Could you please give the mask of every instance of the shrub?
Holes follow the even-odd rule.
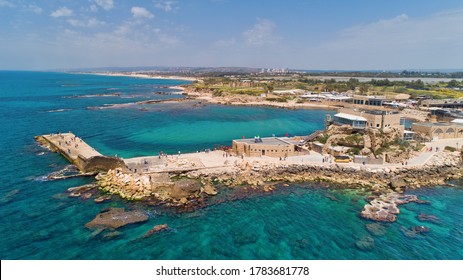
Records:
[[[455,152],[457,149],[454,147],[448,146],[447,145],[444,149],[451,152]]]

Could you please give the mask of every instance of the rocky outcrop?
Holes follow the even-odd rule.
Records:
[[[142,212],[138,210],[126,211],[122,208],[109,208],[102,212],[97,215],[92,221],[88,222],[85,226],[90,229],[115,229],[130,224],[144,222],[148,220],[148,216]]]
[[[421,202],[416,195],[404,195],[397,193],[393,192],[389,192],[388,194],[383,194],[369,202],[369,204],[365,205],[363,209],[360,214],[363,218],[372,220],[376,221],[387,222],[395,222],[398,217],[396,215],[400,213],[398,206],[404,204],[412,202]]]
[[[124,172],[118,169],[108,171],[106,174],[100,174],[97,178],[97,183],[101,190],[108,192],[112,194],[116,194],[125,199],[132,200],[154,199],[163,202],[175,203],[175,205],[182,204],[187,204],[191,201],[199,198],[205,195],[213,195],[217,194],[217,190],[209,184],[203,187],[199,180],[194,179],[182,178],[176,180],[172,180],[168,173],[144,174],[131,173]]]

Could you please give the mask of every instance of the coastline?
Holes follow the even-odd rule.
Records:
[[[152,75],[133,72],[128,73],[118,72],[72,72],[75,74],[87,74],[91,75],[110,76],[128,77],[141,78],[151,79],[172,80],[176,80],[195,81],[199,79],[191,77],[174,76]]]

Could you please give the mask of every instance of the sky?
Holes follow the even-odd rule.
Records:
[[[463,0],[457,0],[303,0],[134,0],[130,1],[116,0],[0,0],[0,70],[36,70],[108,67],[161,66],[283,68],[313,70],[390,70],[413,69],[463,69]]]

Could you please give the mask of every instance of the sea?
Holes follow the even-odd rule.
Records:
[[[61,155],[49,151],[36,143],[33,136],[44,134],[71,131],[105,155],[124,157],[156,155],[161,151],[169,153],[201,151],[231,144],[231,139],[260,136],[306,135],[323,128],[325,115],[334,113],[328,110],[294,110],[260,107],[214,105],[193,101],[145,104],[135,102],[160,99],[184,98],[178,90],[168,88],[190,82],[179,80],[166,80],[50,72],[25,72],[1,71],[0,76],[0,144],[2,159],[0,166],[0,258],[28,260],[117,260],[121,259],[206,260],[276,260],[308,259],[329,260],[374,260],[421,259],[442,260],[463,259],[463,181],[453,181],[443,186],[432,186],[407,192],[430,202],[426,204],[409,203],[400,207],[401,211],[395,223],[377,223],[361,218],[359,214],[369,193],[366,189],[337,187],[319,183],[280,184],[272,193],[254,193],[246,195],[234,195],[233,190],[219,186],[219,196],[211,198],[207,207],[188,212],[125,201],[116,197],[99,204],[90,199],[69,197],[66,189],[93,182],[93,178],[83,177],[58,180],[47,179],[49,175],[70,165]],[[111,232],[93,232],[84,225],[109,206],[141,210],[149,216],[148,222],[126,226]],[[148,230],[159,224],[168,224],[169,229],[146,238],[141,238]],[[416,226],[427,226],[428,232],[415,234],[411,229]],[[419,221],[419,214],[433,215],[432,221]],[[127,103],[133,104],[116,109],[107,105]]]

